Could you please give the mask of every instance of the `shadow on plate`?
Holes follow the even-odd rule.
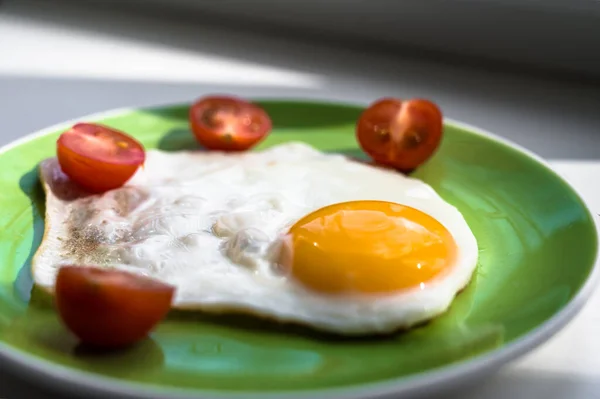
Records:
[[[131,346],[113,350],[109,350],[94,347],[79,343],[72,350],[72,354],[77,358],[84,361],[93,361],[96,366],[100,362],[104,362],[106,366],[117,365],[122,368],[129,363],[139,369],[143,368],[144,370],[159,369],[164,365],[165,357],[164,353],[161,347],[154,339],[148,337]]]
[[[363,109],[357,106],[325,102],[309,102],[289,99],[291,100],[262,100],[256,101],[271,117],[274,128],[279,129],[300,129],[337,126],[344,126],[349,125],[354,126]],[[168,107],[154,108],[150,108],[142,110],[162,118],[183,121],[188,121],[188,107],[182,104]]]
[[[265,100],[256,102],[271,116],[274,128],[290,129],[299,128],[297,129],[337,126],[350,125],[354,126],[362,110],[360,107],[330,103],[326,103],[294,101],[272,101]],[[328,105],[325,112],[323,104]]]
[[[203,325],[212,325],[242,330],[249,332],[258,332],[267,334],[288,335],[292,335],[316,340],[324,342],[345,344],[352,343],[363,343],[391,341],[396,340],[406,332],[410,331],[415,332],[421,328],[427,326],[430,322],[425,322],[408,330],[400,330],[385,334],[365,336],[343,336],[338,334],[321,331],[298,324],[280,322],[264,317],[254,316],[240,313],[218,314],[210,314],[187,310],[174,310],[169,315],[169,320],[174,321],[180,321],[197,322]]]
[[[31,262],[42,240],[44,233],[44,225],[45,205],[43,189],[39,183],[37,165],[21,177],[19,181],[20,190],[30,199],[30,210],[32,217],[32,222],[33,230],[32,241],[29,253],[19,270],[18,274],[13,285],[14,292],[22,301],[27,302],[29,301],[33,284],[31,269]]]
[[[198,143],[189,129],[185,128],[176,128],[168,131],[161,137],[158,143],[157,148],[163,151],[174,152],[188,150],[205,150]]]

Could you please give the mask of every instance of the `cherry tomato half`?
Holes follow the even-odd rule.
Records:
[[[385,98],[377,101],[368,107],[361,115],[356,126],[356,133],[358,141],[363,150],[368,154],[378,163],[396,168],[402,171],[411,171],[419,166],[431,157],[440,144],[443,131],[443,125],[442,114],[437,105],[427,100],[419,99],[403,100],[391,98]]]
[[[251,148],[267,136],[272,128],[272,122],[266,111],[256,105],[241,99],[233,97],[215,96],[208,96],[200,99],[191,106],[189,113],[189,119],[190,127],[198,142],[207,149],[226,151],[241,151]]]
[[[118,130],[101,125],[90,123],[78,123],[61,135],[57,142],[57,158],[64,173],[72,180],[84,188],[92,192],[103,192],[122,186],[134,175],[139,166],[145,162],[145,152],[143,146],[137,141],[128,135]]]
[[[55,299],[59,314],[65,325],[84,343],[103,348],[116,348],[130,345],[145,337],[154,326],[169,312],[175,288],[150,278],[122,271],[94,267],[64,266],[59,269],[56,281]]]

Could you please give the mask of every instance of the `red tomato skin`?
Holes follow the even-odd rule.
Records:
[[[197,141],[208,150],[235,152],[244,151],[253,147],[266,138],[272,129],[272,122],[266,111],[257,105],[233,96],[208,96],[200,99],[191,106],[189,112],[189,122],[190,128]],[[223,112],[222,120],[212,119],[206,113],[218,114],[219,110]],[[225,126],[209,126],[208,122],[212,120],[216,124],[221,123]],[[243,119],[248,119],[250,124],[244,123]],[[255,126],[255,131],[249,128]]]
[[[443,119],[441,111],[437,105],[429,100],[419,99],[404,100],[392,98],[382,98],[369,106],[360,116],[356,126],[356,136],[360,146],[375,162],[405,172],[410,172],[426,162],[436,151],[440,145],[443,134]]]
[[[175,290],[172,286],[144,277],[125,272],[94,267],[76,266],[63,266],[57,273],[55,299],[59,315],[65,326],[85,344],[103,348],[118,348],[131,345],[145,337],[168,313]]]
[[[73,182],[92,193],[99,193],[107,191],[123,186],[135,173],[145,160],[145,152],[143,146],[133,138],[120,131],[100,125],[87,123],[79,123],[61,135],[57,141],[57,158],[62,170]],[[92,144],[87,148],[79,143],[74,144],[74,135],[89,129],[102,129],[115,135],[116,139],[125,139],[135,151],[131,156],[120,159],[105,160],[101,153],[94,151]]]

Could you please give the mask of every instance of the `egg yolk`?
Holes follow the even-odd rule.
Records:
[[[374,201],[352,201],[324,207],[306,216],[293,225],[285,237],[279,260],[280,266],[294,278],[308,288],[322,293],[335,294],[356,292],[365,294],[388,293],[413,288],[423,288],[426,283],[450,268],[454,263],[457,251],[455,241],[447,229],[434,218],[414,208],[390,202]]]

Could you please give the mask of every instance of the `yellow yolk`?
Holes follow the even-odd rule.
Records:
[[[280,264],[295,279],[310,289],[324,293],[389,293],[406,289],[421,287],[451,267],[456,257],[456,244],[448,230],[434,218],[416,209],[394,203],[378,201],[352,201],[328,206],[307,215],[292,226],[284,242],[280,257]]]

